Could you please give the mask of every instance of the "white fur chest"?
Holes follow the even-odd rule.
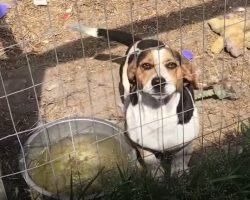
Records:
[[[158,108],[152,108],[146,105],[139,103],[134,106],[130,103],[126,111],[126,118],[127,128],[128,134],[132,141],[144,147],[154,150],[162,151],[176,146],[181,144],[184,142],[188,142],[197,137],[199,132],[199,124],[197,110],[195,107],[194,110],[193,115],[189,122],[183,125],[178,123],[178,117],[176,111],[177,106],[180,98],[180,94],[176,92],[166,105],[164,105]],[[138,100],[140,101],[141,95]]]

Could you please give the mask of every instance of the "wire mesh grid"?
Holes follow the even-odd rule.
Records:
[[[44,7],[35,7],[31,1],[15,2],[7,16],[1,19],[0,27],[2,47],[0,47],[0,76],[1,80],[0,87],[0,126],[0,141],[2,170],[1,177],[10,192],[19,188],[19,198],[29,198],[30,195],[26,186],[23,189],[24,181],[20,175],[32,169],[24,161],[24,170],[19,170],[19,155],[26,156],[24,145],[28,137],[38,130],[45,129],[52,122],[60,119],[64,120],[74,117],[88,117],[93,120],[93,129],[97,126],[95,118],[100,118],[109,120],[123,127],[124,113],[120,111],[120,97],[118,87],[119,78],[118,73],[120,61],[126,59],[124,55],[125,49],[109,40],[105,42],[68,31],[68,21],[63,20],[62,14],[72,5],[73,9],[69,22],[76,22],[98,27],[123,30],[137,36],[157,39],[163,41],[180,52],[185,49],[192,50],[195,54],[193,63],[201,71],[200,76],[201,83],[217,80],[223,80],[229,75],[233,85],[238,85],[237,93],[241,98],[235,101],[213,100],[203,98],[197,103],[200,121],[200,136],[195,139],[197,149],[202,149],[207,145],[211,144],[221,145],[228,135],[236,136],[240,122],[249,119],[249,95],[248,50],[244,48],[243,55],[236,59],[223,52],[218,57],[211,54],[209,47],[216,36],[207,25],[206,20],[219,16],[224,18],[224,33],[227,27],[226,22],[228,14],[238,7],[244,8],[243,12],[236,13],[244,17],[235,24],[248,21],[248,1],[186,1],[131,1],[126,2],[118,1],[79,1],[73,2],[59,1],[55,2],[51,1]],[[140,126],[124,131],[118,131],[111,136],[101,140],[96,134],[94,143],[97,153],[99,166],[101,163],[99,143],[111,137],[119,136],[134,129],[141,128],[148,124],[140,124]],[[75,134],[71,122],[67,122],[72,145],[72,153],[76,153]],[[48,160],[55,178],[56,174],[53,164],[54,159]],[[50,141],[46,140],[44,146],[50,149]],[[155,120],[163,122],[164,117],[161,111],[162,119]],[[246,22],[243,29],[247,29]],[[164,133],[162,128],[162,138]],[[121,142],[119,139],[121,152]]]

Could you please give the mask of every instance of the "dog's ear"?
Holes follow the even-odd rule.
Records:
[[[197,73],[195,69],[193,64],[192,64],[188,61],[184,61],[183,63],[182,61],[181,67],[183,75],[184,80],[185,80],[190,83],[192,84],[195,89],[198,89],[197,77]]]
[[[198,89],[197,76],[197,71],[195,69],[194,65],[188,60],[182,56],[181,57],[180,53],[174,50],[173,49],[173,54],[176,59],[177,60],[178,60],[181,67],[182,72],[184,81],[188,82],[188,83],[192,84],[195,89]]]
[[[127,73],[128,79],[130,84],[135,85],[136,83],[136,73],[137,65],[136,58],[137,58],[136,54],[131,54],[128,59],[128,64]]]

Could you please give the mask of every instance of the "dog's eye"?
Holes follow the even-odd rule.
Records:
[[[166,67],[172,69],[176,68],[177,66],[177,64],[173,62],[170,62],[166,64]]]
[[[143,69],[148,70],[153,68],[153,65],[149,63],[143,63],[141,66]]]

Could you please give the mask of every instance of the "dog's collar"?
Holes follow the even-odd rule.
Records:
[[[166,158],[166,160],[170,159],[171,160],[173,156],[174,155],[182,150],[190,144],[191,144],[192,141],[190,141],[183,144],[179,145],[178,146],[164,151],[152,152],[153,154],[154,152],[155,157],[161,160],[165,160]]]
[[[126,131],[125,134],[125,135],[128,140],[136,150],[140,149],[148,151],[154,154],[157,159],[164,160],[171,160],[173,156],[174,155],[182,150],[190,144],[193,142],[191,141],[178,145],[175,147],[170,148],[166,150],[161,151],[157,151],[146,147],[142,147],[142,146],[132,141],[128,135]]]
[[[143,147],[137,144],[135,144],[137,147],[150,152],[154,154],[156,158],[161,160],[168,159],[166,160],[170,159],[171,160],[173,156],[174,155],[182,150],[190,144],[191,144],[192,141],[188,141],[190,142],[187,142],[183,144],[177,145],[179,146],[173,147],[171,148],[166,150],[160,151],[153,150],[149,148]]]

